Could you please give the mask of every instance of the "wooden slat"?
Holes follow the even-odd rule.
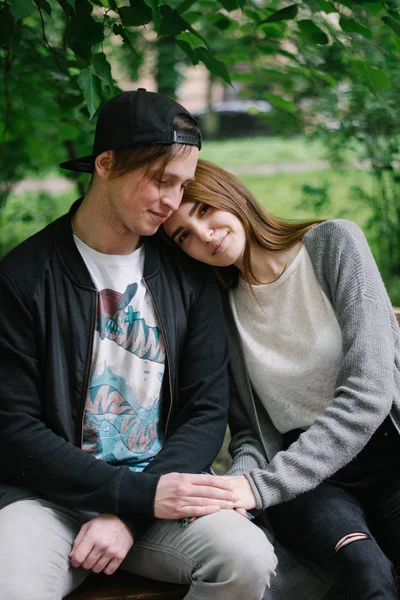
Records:
[[[188,586],[161,582],[140,577],[121,570],[111,576],[107,576],[102,574],[96,575],[92,574],[87,579],[79,588],[67,596],[64,600],[176,600],[182,600],[190,587]]]
[[[394,311],[398,321],[398,322],[400,326],[400,308],[398,307],[394,307]]]

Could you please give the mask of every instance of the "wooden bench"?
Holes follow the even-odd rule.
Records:
[[[140,577],[120,570],[111,576],[91,574],[79,588],[67,596],[64,600],[163,600],[182,600],[190,587],[186,585],[173,584],[161,582]]]
[[[190,587],[185,585],[171,584],[143,578],[138,576],[132,575],[121,570],[111,576],[91,574],[84,583],[76,590],[67,596],[65,600],[144,600],[148,599],[155,600],[182,600]],[[397,318],[400,326],[400,308],[393,308]]]

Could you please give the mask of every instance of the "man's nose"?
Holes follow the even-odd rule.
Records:
[[[171,211],[176,211],[179,207],[182,199],[183,193],[183,189],[179,187],[173,187],[175,188],[170,188],[161,196],[161,200],[163,204],[167,206]]]

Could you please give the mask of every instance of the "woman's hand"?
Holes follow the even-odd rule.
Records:
[[[256,500],[250,484],[245,476],[228,476],[226,477],[232,484],[232,490],[238,499],[235,503],[235,509],[243,509],[247,511],[250,511],[256,507]],[[237,511],[239,512],[244,513],[241,511]]]
[[[233,490],[229,478],[207,474],[195,474],[169,473],[160,478],[156,491],[154,506],[154,514],[157,519],[177,519],[203,516],[214,513],[222,509],[233,509],[238,496]]]

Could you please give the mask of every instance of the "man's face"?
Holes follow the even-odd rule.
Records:
[[[194,178],[199,152],[198,148],[193,146],[189,152],[178,153],[167,165],[161,178],[158,174],[162,159],[150,166],[141,168],[116,178],[107,180],[107,198],[104,215],[114,232],[126,236],[132,234],[132,242],[136,237],[138,243],[140,236],[153,235],[159,227],[180,205],[184,189],[188,182]]]

